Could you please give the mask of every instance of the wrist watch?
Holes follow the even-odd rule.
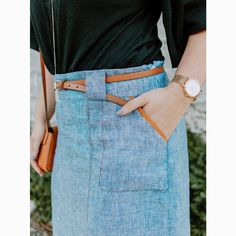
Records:
[[[202,90],[201,91],[200,83],[197,79],[183,76],[181,75],[175,75],[171,82],[175,82],[179,84],[183,87],[185,95],[186,96],[192,98],[194,102],[196,100]]]

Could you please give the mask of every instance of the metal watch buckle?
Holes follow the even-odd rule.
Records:
[[[61,88],[57,87],[57,83],[60,82],[63,84],[64,80],[56,80],[54,83],[54,90],[57,91],[61,90]]]

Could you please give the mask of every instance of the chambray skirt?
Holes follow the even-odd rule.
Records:
[[[169,82],[166,72],[144,78],[127,81],[108,83],[104,83],[105,76],[146,70],[155,67],[163,66],[164,61],[153,61],[153,63],[135,67],[116,69],[106,69],[79,71],[54,75],[53,80],[73,80],[86,79],[87,92],[68,90],[55,91],[56,95],[56,104],[55,115],[58,126],[59,132],[51,180],[52,216],[53,236],[190,236],[189,209],[189,183],[188,156],[185,118],[181,119],[170,139],[166,142],[150,124],[136,110],[125,116],[119,116],[115,113],[122,107],[105,99],[105,94],[109,93],[127,100],[132,96],[136,97],[149,90],[167,86]]]

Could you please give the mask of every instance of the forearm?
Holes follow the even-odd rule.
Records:
[[[156,88],[144,93],[136,98],[129,101],[116,113],[119,115],[125,115],[138,108],[141,107],[143,108],[144,112],[148,113],[152,119],[159,127],[163,132],[168,140],[174,131],[178,123],[182,117],[193,100],[193,97],[185,95],[183,87],[178,83],[174,82],[163,88]],[[205,32],[201,32],[190,36],[187,45],[185,52],[182,58],[176,73],[183,76],[195,78],[200,81],[201,86],[205,81],[206,66],[205,51]]]
[[[206,31],[202,31],[200,32],[189,36],[189,37],[185,51],[182,57],[179,65],[176,71],[176,74],[182,75],[188,77],[197,79],[200,83],[201,87],[204,85],[206,78]],[[174,83],[170,83],[169,87],[170,86],[176,94],[180,96],[180,99],[183,99],[187,104],[191,104],[192,100],[184,96],[183,89],[178,84]]]
[[[54,91],[52,75],[49,72],[45,66],[46,79],[46,83],[47,99],[47,105],[48,119],[50,120],[54,113],[55,107],[55,95]],[[36,123],[39,122],[41,123],[46,121],[46,117],[43,92],[43,88],[41,85],[41,90],[39,95],[38,98],[36,109],[35,117],[35,121]]]
[[[178,67],[176,71],[176,74],[178,74],[191,77],[198,79],[201,85],[205,84],[206,74],[206,31],[204,31],[197,33],[189,36],[189,37],[185,51]]]

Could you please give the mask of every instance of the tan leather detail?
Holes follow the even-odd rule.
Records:
[[[107,76],[104,81],[108,83],[111,82],[116,82],[135,79],[141,78],[161,73],[164,71],[164,67],[157,67],[159,68],[154,68],[149,70],[138,72],[123,74],[111,76]],[[85,80],[77,80],[71,81],[57,81],[56,84],[55,88],[58,89],[66,89],[77,90],[82,92],[86,92]],[[151,118],[142,108],[138,108],[138,110],[142,116],[159,134],[166,142],[168,140],[162,131],[158,126]],[[126,104],[128,101],[117,96],[115,96],[111,94],[106,94],[106,100],[117,104],[122,106]],[[130,100],[131,99],[135,98],[132,96],[130,96]]]
[[[114,82],[129,80],[131,80],[145,77],[150,76],[164,72],[164,68],[162,67],[158,67],[156,68],[151,69],[144,71],[131,73],[116,75],[111,76],[107,76],[105,80],[107,83]]]
[[[139,72],[115,75],[111,76],[106,76],[105,81],[106,83],[117,82],[142,78],[150,76],[164,72],[164,68],[162,67],[159,67],[148,70]],[[80,85],[85,86],[85,80],[71,80],[69,81],[58,81],[57,80],[55,89],[70,89],[82,91],[86,91],[87,90]]]
[[[146,121],[154,128],[165,141],[167,141],[167,139],[166,137],[162,131],[158,126],[151,118],[142,108],[139,108],[137,109]],[[109,94],[106,94],[106,99],[111,102],[115,103],[122,106],[126,104],[128,101],[117,96]],[[86,91],[86,87],[82,85],[76,85],[74,84],[68,87],[68,85],[66,85],[66,81],[62,84],[63,88],[71,89],[80,91],[84,92]],[[130,99],[132,99],[135,97],[131,96],[130,95]]]
[[[59,83],[60,88],[66,89],[75,90],[83,92],[86,92],[86,86],[78,84],[74,84],[69,82],[67,84],[67,81],[60,81],[60,85]],[[128,102],[127,101],[121,98],[110,94],[106,94],[106,98],[107,100],[115,103],[119,105],[123,105]]]
[[[143,108],[140,107],[137,109],[143,118],[153,127],[164,140],[165,141],[167,142],[168,140],[164,133],[162,131],[159,127],[153,120],[143,109]],[[129,96],[130,100],[131,99],[135,98],[133,96]]]
[[[46,118],[46,128],[43,140],[42,141],[37,159],[38,164],[41,169],[48,172],[52,171],[53,165],[54,156],[56,147],[58,131],[58,127],[56,126],[50,127],[50,122]],[[158,74],[164,71],[164,67],[158,67],[160,68],[155,68],[145,71],[130,73],[111,76],[107,76],[104,81],[108,83],[112,82],[116,82],[135,79],[142,78],[153,75]],[[83,92],[86,92],[85,80],[76,80],[74,81],[58,81],[54,84],[56,89],[68,89],[75,90]],[[45,70],[44,66],[44,62],[41,52],[40,54],[42,74],[42,78],[44,93],[45,104],[46,116],[47,118],[47,108],[46,87]],[[140,108],[138,110],[141,114],[163,138],[165,140],[166,140],[165,136],[159,128],[145,112]],[[110,94],[106,94],[106,99],[111,102],[115,103],[122,106],[129,102],[117,96]]]
[[[159,127],[152,119],[143,109],[144,108],[139,108],[137,109],[138,111],[145,120],[153,127],[164,140],[165,141],[167,142],[168,140],[164,133],[162,131]],[[124,105],[129,101],[126,101],[126,100],[116,96],[109,94],[107,94],[107,100],[115,103],[122,106]],[[133,96],[129,96],[130,100],[131,99],[135,98]]]
[[[175,75],[173,79],[172,78],[171,82],[175,82],[180,84],[181,86],[185,86],[184,85],[189,78],[184,76],[179,75]]]
[[[40,58],[41,66],[42,80],[43,88],[44,102],[46,118],[45,125],[45,131],[43,139],[40,146],[37,158],[37,162],[39,167],[44,171],[47,172],[51,172],[53,168],[53,163],[57,140],[58,131],[58,127],[56,126],[50,126],[50,123],[48,118],[47,109],[47,104],[46,81],[45,70],[45,66],[41,51],[40,52]]]
[[[53,126],[52,128],[51,126],[52,132],[50,129],[49,132],[47,134],[47,140],[46,142],[42,142],[40,147],[40,151],[37,158],[37,162],[40,168],[45,171],[48,172],[52,171],[53,167],[53,163],[56,146],[57,140],[58,128],[57,126]]]
[[[126,101],[126,100],[116,96],[109,94],[106,95],[107,100],[122,106],[126,104],[128,101]]]
[[[56,87],[60,89],[63,89],[61,88],[65,89],[78,90],[84,92],[86,92],[86,86],[84,85],[79,84],[81,83],[75,83],[71,81],[70,82],[68,81],[59,81]]]
[[[46,130],[43,138],[42,144],[46,144],[49,132],[47,131],[49,130]]]

